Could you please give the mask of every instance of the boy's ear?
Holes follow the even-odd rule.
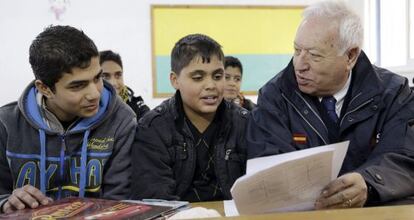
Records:
[[[179,89],[179,84],[177,80],[178,77],[176,73],[172,71],[170,74],[170,82],[173,87],[177,90]]]
[[[51,98],[53,94],[52,90],[45,84],[40,80],[35,80],[35,84],[36,88],[42,95],[48,97],[46,98]]]

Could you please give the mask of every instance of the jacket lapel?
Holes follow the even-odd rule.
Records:
[[[301,93],[298,88],[294,74],[294,70],[292,61],[291,61],[282,76],[281,75],[283,83],[281,87],[283,95],[281,94],[288,103],[289,107],[293,109],[307,124],[319,137],[325,144],[329,143],[328,131],[326,126],[321,118],[315,105],[313,100],[308,96]],[[300,120],[299,118],[294,120]]]
[[[372,67],[369,60],[366,56],[362,51],[353,70],[352,69],[353,73],[351,97],[352,97],[344,113],[341,117],[340,124],[340,132],[342,133],[353,125],[369,118],[376,114],[383,106],[380,97],[384,90],[379,77]]]

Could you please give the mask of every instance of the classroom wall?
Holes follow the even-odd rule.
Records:
[[[47,26],[51,24],[59,24],[70,25],[84,30],[86,34],[94,40],[100,50],[111,49],[120,53],[123,59],[124,65],[125,79],[128,85],[138,94],[142,95],[147,104],[152,108],[159,104],[163,99],[152,99],[151,35],[150,4],[185,4],[222,5],[224,1],[226,5],[307,5],[318,0],[201,0],[197,1],[185,0],[124,0],[120,1],[110,0],[61,0],[68,3],[66,10],[61,21],[57,20],[51,10],[53,0],[0,0],[0,83],[0,105],[16,100],[30,81],[34,78],[28,60],[28,50],[32,40]],[[355,0],[349,0],[353,8],[363,13],[363,1]],[[249,97],[256,101],[256,96]]]

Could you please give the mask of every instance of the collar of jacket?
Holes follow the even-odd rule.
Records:
[[[125,86],[127,90],[128,100],[128,101],[132,101],[132,100],[137,98],[139,97],[139,99],[142,99],[141,96],[139,96],[135,97],[134,95],[134,91],[130,88],[131,87]]]
[[[181,130],[188,136],[192,136],[190,131],[187,127],[185,123],[185,114],[182,100],[181,95],[179,90],[177,90],[174,96],[170,99],[169,100],[169,105],[172,106],[171,110],[170,110],[175,122],[177,126]],[[223,100],[218,107],[215,115],[214,120],[218,119],[220,124],[224,125],[224,129],[220,129],[220,133],[219,136],[221,137],[226,131],[230,129],[231,125],[231,109],[232,105],[228,102],[223,99]]]
[[[88,129],[92,129],[96,127],[105,121],[109,117],[110,117],[115,108],[120,104],[116,102],[116,93],[114,88],[104,81],[104,87],[102,91],[100,100],[98,113],[88,118],[83,118],[74,126],[70,129],[69,133],[78,133]],[[37,90],[34,84],[34,79],[26,88],[21,96],[18,101],[18,105],[20,110],[29,123],[36,129],[43,129],[46,133],[50,134],[60,133],[57,131],[51,130],[48,126],[43,120],[42,116],[41,116],[39,107],[37,103],[36,96]]]
[[[360,105],[370,99],[376,96],[381,94],[385,89],[378,75],[374,70],[372,65],[367,57],[362,50],[353,69],[353,76],[351,84],[351,96],[354,99],[350,101],[348,108],[352,109],[352,108]],[[293,58],[288,65],[280,74],[281,79],[283,83],[281,83],[281,89],[284,94],[290,99],[291,99],[301,93],[303,97],[307,97],[308,95],[303,94],[299,89],[296,81],[293,64]]]

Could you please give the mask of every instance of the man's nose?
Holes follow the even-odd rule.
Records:
[[[98,99],[99,99],[101,94],[99,88],[98,89],[98,85],[95,84],[91,84],[89,87],[88,92],[85,97],[88,101],[92,101]]]
[[[296,71],[303,72],[308,70],[309,68],[309,64],[306,52],[302,50],[300,54],[295,56],[294,59],[294,66]]]
[[[206,79],[205,85],[205,89],[207,89],[211,90],[216,88],[217,86],[216,81],[212,79]]]
[[[236,84],[236,79],[232,78],[230,78],[227,82],[228,85],[235,86]]]

